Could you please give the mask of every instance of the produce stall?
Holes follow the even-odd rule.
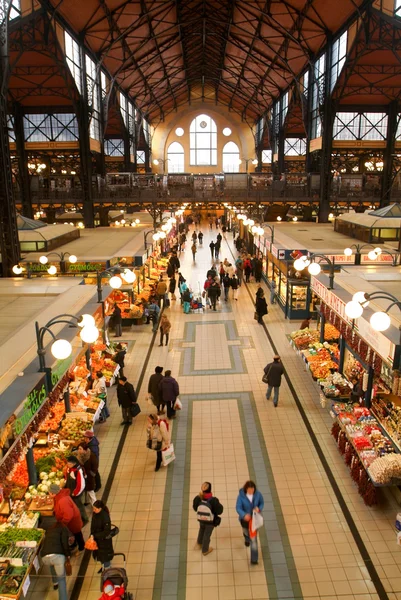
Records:
[[[358,490],[367,505],[374,505],[377,501],[376,488],[397,485],[401,485],[401,456],[399,448],[389,436],[387,432],[383,427],[380,420],[368,408],[354,404],[333,403],[331,410],[334,421],[332,428],[332,434],[338,445],[340,453],[344,455],[345,462],[350,468],[352,477],[358,486]]]
[[[18,599],[21,595],[25,596],[30,585],[30,574],[33,568],[38,573],[40,567],[38,555],[44,535],[44,531],[40,529],[36,529],[29,527],[13,526],[6,524],[0,525],[0,596],[5,598]]]

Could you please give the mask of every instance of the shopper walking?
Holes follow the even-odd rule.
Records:
[[[78,459],[75,455],[70,455],[67,459],[66,481],[65,488],[70,491],[72,500],[76,505],[80,513],[83,523],[86,524],[89,520],[82,501],[85,489],[85,476],[83,468],[80,464]]]
[[[176,300],[175,289],[176,291],[176,280],[175,276],[171,276],[170,278],[169,285],[169,292],[171,296],[171,300],[174,301]]]
[[[78,445],[77,452],[78,459],[84,470],[85,478],[85,491],[89,498],[92,505],[96,502],[96,496],[95,492],[96,482],[96,473],[98,472],[99,464],[98,458],[96,456],[88,447],[86,443],[82,442]]]
[[[215,244],[215,258],[217,259],[219,258],[221,243],[218,239]]]
[[[159,388],[163,404],[165,404],[167,408],[167,417],[170,419],[175,418],[176,412],[174,408],[175,402],[179,394],[179,386],[177,381],[171,375],[171,370],[166,370],[165,375],[159,384]]]
[[[216,278],[215,280],[211,280],[209,285],[207,289],[208,297],[211,303],[211,306],[215,312],[216,310],[216,304],[217,300],[221,293],[221,288]]]
[[[155,302],[151,302],[148,306],[147,308],[148,312],[148,320],[147,322],[151,321],[152,323],[152,329],[153,333],[157,332],[159,319],[160,312],[160,308],[158,304]]]
[[[228,274],[229,273],[226,273],[223,278],[224,297],[225,301],[228,301],[230,287],[231,285],[231,280]]]
[[[201,549],[204,557],[211,553],[213,549],[210,545],[210,541],[214,528],[220,524],[221,520],[220,515],[223,513],[224,509],[223,505],[219,502],[218,498],[213,496],[212,491],[212,484],[209,482],[204,482],[199,493],[193,500],[193,509],[197,514],[199,526],[198,539],[197,537],[196,549]]]
[[[169,335],[171,328],[171,323],[168,318],[167,315],[163,314],[160,321],[160,342],[159,346],[163,346],[163,342],[164,336],[166,337],[166,341],[165,346],[167,346],[169,341]]]
[[[199,244],[202,245],[203,243],[203,233],[200,231],[199,230],[198,236]]]
[[[260,283],[262,275],[263,265],[262,261],[258,258],[255,258],[254,263],[254,271],[255,281],[258,283]]]
[[[84,432],[83,437],[84,435],[84,440],[90,450],[98,457],[98,461],[100,457],[100,453],[99,442],[93,431],[89,430],[88,430]]]
[[[150,376],[148,383],[148,394],[150,394],[153,403],[157,408],[159,416],[164,412],[164,407],[161,396],[161,392],[159,388],[160,382],[163,378],[162,372],[164,367],[156,366],[155,373]]]
[[[263,316],[267,314],[268,314],[268,310],[266,301],[263,290],[259,288],[260,292],[256,294],[256,298],[255,309],[257,315],[257,319],[259,324],[263,324]]]
[[[262,494],[258,491],[254,482],[252,481],[247,481],[242,489],[240,489],[236,504],[236,510],[239,516],[245,542],[245,546],[250,547],[251,553],[251,564],[258,564],[258,552],[257,531],[251,537],[249,529],[252,518],[254,512],[259,513],[263,510],[264,504],[264,500]]]
[[[197,234],[195,230],[194,231],[191,237],[192,237],[193,244],[194,243],[196,243],[198,235],[197,237]]]
[[[231,279],[231,287],[233,291],[233,297],[236,302],[238,299],[238,294],[239,282],[237,276],[234,274]]]
[[[236,272],[238,279],[238,283],[239,287],[241,286],[243,279],[243,261],[242,257],[238,257],[236,261],[235,260]]]
[[[191,247],[191,249],[193,257],[193,261],[194,263],[196,258],[197,248],[196,243],[194,242]]]
[[[209,245],[209,246],[211,253],[211,258],[214,259],[215,247],[215,242],[212,240]]]
[[[58,522],[67,527],[73,536],[79,551],[83,551],[85,543],[82,532],[83,523],[79,509],[73,501],[70,494],[70,490],[66,487],[62,489],[57,484],[51,484],[49,488],[49,496],[53,499],[54,505],[54,514]]]
[[[245,276],[246,283],[249,283],[251,274],[252,268],[251,262],[249,258],[246,258],[243,264],[243,265]]]
[[[151,414],[148,417],[148,443],[151,442],[154,444],[156,440],[160,447],[155,449],[157,454],[155,469],[155,473],[159,470],[162,463],[162,451],[168,449],[170,445],[170,439],[169,426],[167,422],[163,419],[159,419],[157,415]]]
[[[160,275],[160,278],[156,288],[156,292],[160,308],[164,307],[167,293],[167,284],[163,279],[163,275]]]
[[[42,544],[41,553],[42,561],[46,566],[50,567],[53,585],[53,589],[58,591],[59,600],[68,600],[67,590],[65,565],[66,559],[70,559],[69,538],[69,531],[63,524],[57,521],[55,517],[41,517],[40,527],[45,530],[45,537]]]
[[[225,266],[223,262],[220,262],[219,271],[220,283],[222,286],[223,282],[223,279],[226,273]]]
[[[111,318],[112,324],[114,328],[115,336],[116,337],[121,337],[122,335],[122,319],[121,310],[119,306],[115,302]]]
[[[274,406],[277,407],[279,398],[279,389],[281,385],[281,379],[284,372],[283,366],[279,355],[275,355],[272,362],[266,365],[264,372],[267,377],[267,383],[268,385],[266,393],[266,399],[270,401],[272,390],[274,390],[274,394],[273,398]]]
[[[102,564],[102,568],[97,573],[101,573],[103,569],[107,569],[111,566],[111,562],[114,556],[113,543],[111,535],[110,537],[111,527],[111,521],[109,509],[103,501],[97,500],[93,505],[93,512],[90,532],[98,547],[98,549],[92,552],[94,559]]]
[[[132,425],[133,413],[132,414],[133,406],[137,401],[137,396],[134,388],[132,384],[128,382],[127,378],[120,376],[117,388],[117,396],[118,404],[121,408],[123,421],[122,420],[121,425]]]
[[[124,362],[126,352],[125,348],[119,342],[116,347],[117,352],[113,355],[112,359],[115,363],[119,365],[120,369],[119,370],[119,375],[124,376],[124,371],[123,371],[125,364],[125,360]]]

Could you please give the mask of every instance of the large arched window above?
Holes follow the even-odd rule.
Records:
[[[239,147],[233,142],[231,141],[224,145],[223,152],[223,172],[239,172],[240,156]]]
[[[184,148],[180,143],[176,142],[172,142],[168,147],[167,156],[168,161],[167,166],[167,171],[170,173],[182,173],[185,171],[184,160]]]
[[[212,118],[204,114],[200,114],[192,122],[190,128],[190,164],[193,166],[217,166],[217,129],[216,124]]]

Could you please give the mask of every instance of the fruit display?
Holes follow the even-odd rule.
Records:
[[[340,336],[340,332],[332,325],[328,323],[326,323],[324,327],[324,340],[327,341],[333,341],[338,340]]]
[[[60,429],[59,434],[61,439],[78,441],[82,439],[83,433],[87,430],[88,426],[87,422],[80,419],[74,418],[69,418],[64,420]]]
[[[357,405],[336,403],[332,405],[332,410],[335,415],[349,443],[352,445],[359,457],[363,466],[367,469],[374,485],[378,485],[391,484],[391,479],[397,476],[394,473],[396,469],[395,465],[401,464],[401,456],[399,455],[392,441],[386,434],[381,427],[378,421],[368,408]],[[394,469],[388,469],[388,471],[375,467],[376,462],[387,456],[396,456],[399,458],[383,463],[378,463],[393,465]],[[380,472],[379,479],[375,476]]]
[[[293,342],[298,350],[303,350],[308,348],[310,344],[314,343],[319,341],[320,335],[319,330],[311,330],[308,328],[301,330],[297,330],[291,333],[290,336]]]
[[[329,398],[338,397],[349,397],[351,390],[351,388],[349,383],[340,373],[336,372],[335,373],[331,373],[324,379],[319,382],[322,388],[324,395]]]

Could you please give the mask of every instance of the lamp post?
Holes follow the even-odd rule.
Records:
[[[42,255],[39,259],[39,262],[44,265],[48,263],[48,257],[53,255],[58,257],[60,262],[60,270],[64,275],[67,271],[66,266],[66,258],[68,255],[68,261],[72,264],[77,263],[77,257],[69,252],[63,252],[59,253],[55,252],[52,252],[46,255]],[[47,269],[49,274],[54,274],[57,272],[52,269],[56,268],[51,266]]]
[[[245,158],[241,159],[243,160],[239,159],[239,164],[241,164],[242,160],[245,162],[246,166],[246,172],[248,175],[248,168],[249,162],[252,162],[253,165],[257,165],[258,164],[258,160],[255,158]]]
[[[127,284],[132,284],[136,281],[136,276],[134,272],[127,268],[123,269],[123,267],[117,266],[109,268],[102,271],[97,271],[97,285],[98,303],[102,303],[102,276],[109,276],[110,280],[109,283],[112,289],[119,289],[123,283],[122,278]],[[121,278],[117,276],[121,274]]]
[[[53,326],[59,324],[65,324],[71,327],[82,327],[80,334],[81,340],[86,343],[93,343],[98,339],[99,332],[95,325],[95,320],[91,315],[85,314],[80,317],[65,313],[49,319],[45,326],[40,327],[38,321],[35,322],[35,326],[37,347],[37,352],[39,360],[39,372],[45,373],[45,378],[47,390],[49,393],[52,385],[50,371],[46,366],[45,356],[46,352],[44,345],[44,337],[46,333],[50,334],[53,340],[51,351],[52,355],[57,359],[62,360],[68,358],[72,352],[72,347],[70,341],[63,339],[58,339],[52,331]]]
[[[263,227],[269,229],[271,233],[271,243],[274,243],[274,226],[275,225],[271,226],[267,224],[264,224]]]
[[[160,159],[154,159],[153,162],[154,165],[157,166],[160,164],[162,165],[163,174],[165,174],[165,168],[167,164],[167,163],[170,159],[166,158],[168,159],[158,158]]]
[[[353,253],[353,248],[355,248],[355,260],[354,264],[357,266],[361,265],[361,253],[362,249],[368,247],[373,249],[368,252],[368,256],[370,260],[375,260],[379,255],[384,254],[388,255],[392,257],[392,266],[397,266],[400,254],[398,251],[392,252],[384,250],[379,247],[375,247],[371,244],[362,244],[364,245],[357,244],[353,244],[349,247],[345,248],[344,255],[350,257]]]
[[[309,273],[314,276],[317,276],[321,271],[321,267],[319,262],[315,262],[315,258],[319,258],[325,260],[329,266],[329,288],[331,291],[334,287],[334,277],[335,263],[334,259],[332,260],[327,256],[323,254],[313,253],[309,253],[308,256],[304,256],[297,258],[294,262],[294,267],[297,271],[301,271],[307,268]]]

